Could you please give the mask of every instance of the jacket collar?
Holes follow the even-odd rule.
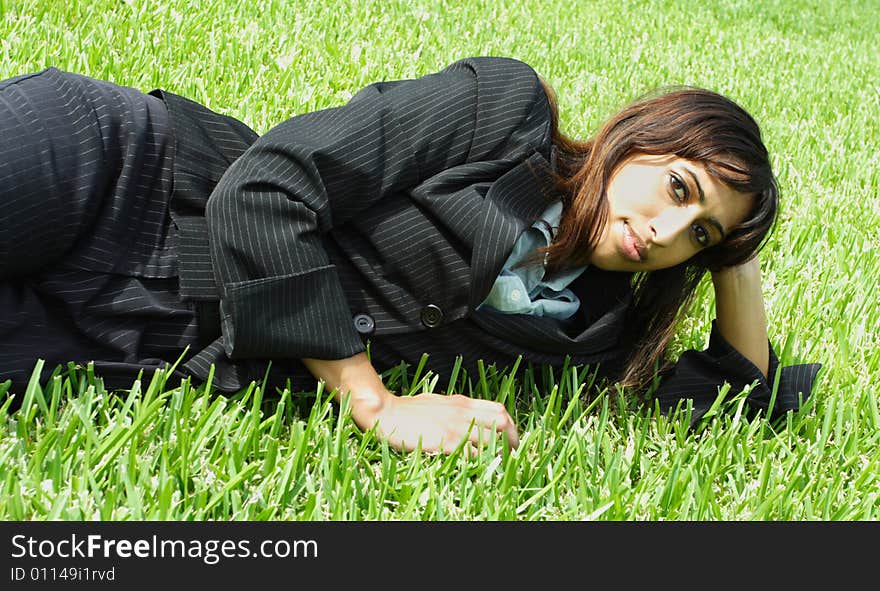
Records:
[[[536,152],[496,180],[489,189],[482,204],[480,216],[472,251],[471,270],[471,289],[468,306],[472,311],[484,300],[499,273],[516,240],[522,232],[536,221],[550,202],[562,198],[553,186],[550,165],[543,155]],[[545,197],[540,199],[536,195]]]

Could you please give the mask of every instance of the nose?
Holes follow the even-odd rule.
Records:
[[[650,241],[659,246],[671,246],[679,236],[685,235],[689,229],[696,216],[696,212],[688,207],[674,207],[670,206],[665,208],[654,217],[649,220],[648,228]]]

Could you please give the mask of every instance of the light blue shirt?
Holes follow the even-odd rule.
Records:
[[[565,270],[545,281],[545,266],[539,263],[523,267],[515,267],[519,262],[528,257],[538,248],[548,246],[552,240],[552,236],[559,224],[563,207],[560,200],[546,208],[538,220],[520,235],[487,297],[477,308],[488,307],[503,313],[514,314],[526,314],[551,317],[563,320],[568,319],[576,313],[580,305],[579,299],[567,286],[585,270],[586,266]]]

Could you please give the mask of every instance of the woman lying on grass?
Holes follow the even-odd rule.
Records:
[[[3,204],[0,256],[0,374],[21,394],[38,357],[55,364],[92,362],[109,387],[124,387],[139,371],[172,364],[187,350],[177,372],[205,381],[214,365],[213,387],[232,393],[256,379],[310,389],[316,378],[349,399],[354,420],[402,450],[450,451],[466,438],[476,445],[500,434],[516,447],[517,427],[501,403],[429,393],[400,397],[387,390],[378,373],[403,362],[414,365],[428,352],[428,367],[445,381],[459,355],[470,374],[479,360],[510,368],[519,356],[535,364],[591,364],[619,383],[643,392],[660,378],[653,395],[667,412],[684,399],[693,399],[693,421],[708,410],[724,381],[736,392],[755,382],[747,402],[774,415],[795,408],[810,391],[818,365],[781,367],[768,341],[757,254],[777,216],[777,187],[757,123],[735,103],[709,90],[682,88],[638,100],[612,117],[590,141],[577,142],[559,133],[553,92],[527,64],[507,58],[462,59],[432,76],[369,85],[341,107],[291,117],[260,137],[244,124],[167,91],[142,92],[53,69],[0,82],[0,156]],[[706,351],[685,351],[674,365],[663,359],[674,330],[706,271],[711,271],[717,314]]]

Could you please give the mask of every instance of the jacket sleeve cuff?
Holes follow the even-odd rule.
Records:
[[[349,357],[365,350],[364,344],[356,330],[334,266],[328,265],[300,274],[260,279],[226,285],[221,303],[221,321],[226,354],[233,359],[260,358],[268,359],[299,358],[339,359]]]
[[[688,399],[692,400],[691,424],[693,425],[703,417],[717,401],[720,387],[726,382],[730,384],[729,395],[735,395],[748,386],[754,384],[746,399],[750,409],[767,411],[772,420],[791,410],[798,410],[810,395],[821,364],[815,363],[781,366],[773,347],[769,343],[769,378],[765,378],[760,370],[725,340],[713,320],[709,346],[703,351],[688,350],[683,353],[673,368],[662,379],[653,396],[659,401],[661,410],[668,413]]]

